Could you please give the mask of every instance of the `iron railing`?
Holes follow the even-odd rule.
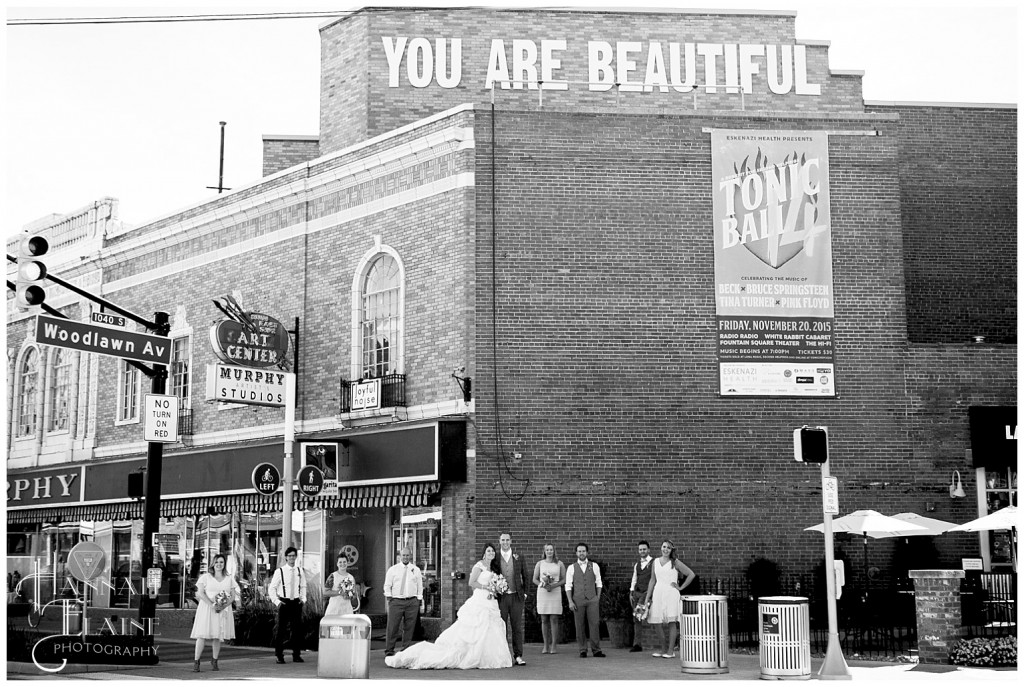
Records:
[[[381,382],[380,395],[380,408],[399,407],[406,407],[406,374],[392,373],[379,378]],[[370,381],[367,377],[359,380],[340,379],[340,413],[352,413],[352,389],[354,385]]]
[[[978,573],[968,572],[966,577],[961,581],[961,597],[962,619],[965,637],[996,637],[1008,635],[1016,635],[1017,625],[1016,605],[1017,595],[1017,575],[1010,573]]]
[[[193,410],[190,408],[183,408],[179,410],[178,419],[178,436],[192,436],[194,433],[193,418]]]

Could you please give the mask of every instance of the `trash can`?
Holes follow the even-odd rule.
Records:
[[[369,666],[372,622],[368,616],[360,614],[350,614],[338,616],[325,616],[320,624],[317,673],[317,677],[367,679],[369,675]]]
[[[807,597],[774,596],[759,598],[758,608],[760,623],[760,679],[810,679],[811,670],[810,651],[809,606]]]
[[[680,618],[680,660],[683,673],[707,674],[728,672],[728,624],[727,597],[719,595],[685,595],[681,597],[682,607]]]

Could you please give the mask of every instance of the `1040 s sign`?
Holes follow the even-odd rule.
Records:
[[[263,368],[276,366],[284,360],[289,348],[289,339],[287,331],[279,321],[265,314],[252,312],[247,314],[249,322],[243,323],[233,320],[222,320],[213,325],[210,330],[210,340],[215,353],[220,360],[230,364]]]

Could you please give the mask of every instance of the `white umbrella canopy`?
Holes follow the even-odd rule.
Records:
[[[957,526],[952,527],[948,531],[958,532],[961,531],[981,531],[1004,530],[1018,528],[1019,524],[1016,506],[1009,506],[1000,510],[982,517]]]
[[[927,527],[902,518],[886,516],[874,510],[859,510],[832,520],[832,532],[846,532],[859,534],[876,538],[899,536],[911,536],[917,534],[928,534]],[[804,529],[824,532],[824,523]],[[916,515],[910,513],[902,515]]]
[[[869,533],[869,536],[882,537],[934,536],[945,533],[956,526],[956,524],[910,512],[892,515],[894,519],[901,520],[909,524],[917,526],[924,529],[909,528],[896,532],[885,534]]]

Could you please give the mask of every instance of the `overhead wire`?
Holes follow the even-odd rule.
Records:
[[[234,13],[223,13],[188,15],[183,14],[173,15],[152,15],[100,17],[8,18],[6,22],[8,26],[82,25],[87,24],[168,23],[265,20],[288,19],[331,18],[350,14],[350,11],[306,11],[284,12]]]

